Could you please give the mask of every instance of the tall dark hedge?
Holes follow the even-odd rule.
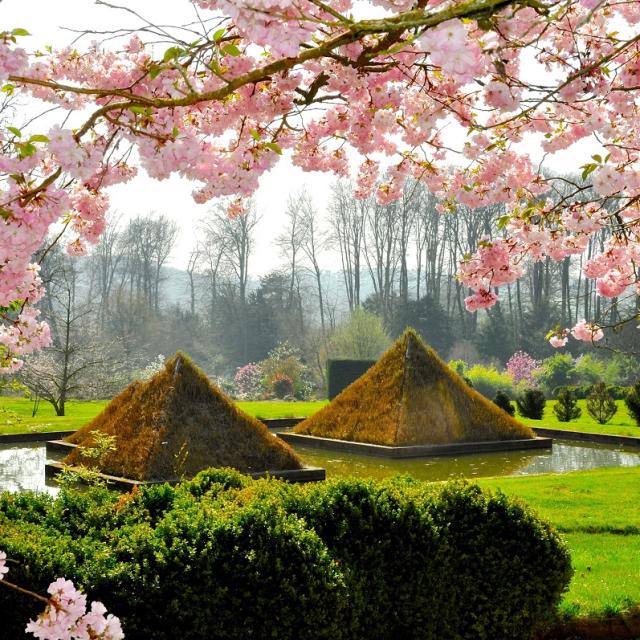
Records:
[[[369,370],[376,362],[375,360],[328,360],[327,365],[327,385],[328,397],[331,401],[348,386]]]
[[[0,546],[13,560],[10,576],[18,583],[42,592],[55,576],[70,577],[121,619],[128,640],[271,638],[278,639],[385,640],[488,639],[526,638],[551,618],[572,573],[567,550],[556,534],[521,505],[501,495],[492,496],[465,482],[434,486],[405,477],[381,482],[348,479],[302,486],[273,481],[253,481],[232,471],[210,470],[175,488],[163,484],[122,496],[98,488],[82,493],[64,489],[56,499],[28,494],[0,496]],[[39,606],[8,589],[0,589],[1,638],[21,637],[26,621],[37,613]]]

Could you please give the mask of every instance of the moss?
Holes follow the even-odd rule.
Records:
[[[323,409],[298,425],[294,432],[310,435],[392,446],[515,439],[535,437],[531,429],[513,419],[480,394],[469,387],[459,375],[454,372],[411,330],[407,330],[390,348],[371,369],[348,387]]]
[[[169,479],[182,476],[190,477],[207,467],[232,467],[244,472],[292,469],[301,469],[302,463],[289,446],[269,433],[265,425],[242,411],[220,391],[186,355],[178,352],[157,375],[145,382],[134,382],[112,400],[100,414],[67,440],[75,444],[89,446],[93,444],[92,431],[96,430],[116,437],[116,450],[101,459],[98,466],[101,472],[139,480]],[[76,449],[64,460],[67,465],[82,463],[82,450]]]

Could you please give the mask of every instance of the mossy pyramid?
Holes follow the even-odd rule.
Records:
[[[463,379],[453,371],[411,330],[407,330],[382,356],[377,363],[321,410],[295,427],[294,433],[365,443],[392,446],[427,445],[535,438],[533,432],[467,385]]]
[[[288,445],[270,433],[265,425],[242,411],[230,400],[181,352],[172,357],[163,369],[147,381],[133,383],[112,400],[97,417],[65,440],[83,446],[92,446],[94,438],[91,432],[99,431],[116,437],[116,450],[103,456],[98,465],[98,470],[107,474],[138,480],[170,480],[179,477],[190,477],[206,467],[232,467],[243,472],[279,471],[301,469],[303,464]],[[63,462],[69,465],[86,464],[80,447],[71,452]]]

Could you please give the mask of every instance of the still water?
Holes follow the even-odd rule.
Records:
[[[462,476],[469,478],[491,476],[524,475],[547,473],[560,473],[604,467],[617,467],[640,466],[640,449],[562,440],[554,440],[553,449],[516,452],[501,452],[473,455],[395,460],[352,454],[345,454],[304,447],[295,448],[307,464],[326,468],[328,477],[339,477],[349,475],[362,477],[383,478],[397,473],[410,474],[420,479],[433,481]],[[19,491],[30,490],[56,492],[55,481],[45,483],[44,467],[46,456],[44,443],[0,446],[0,490]]]

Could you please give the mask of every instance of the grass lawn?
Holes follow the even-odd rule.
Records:
[[[239,402],[237,403],[239,407],[249,414],[261,419],[298,418],[303,418],[311,415],[328,403],[325,399],[318,401],[301,401],[293,402],[271,401]]]
[[[33,402],[24,398],[0,397],[0,434],[76,430],[85,424],[98,414],[106,405],[108,401],[68,401],[66,405],[66,416],[61,417],[56,416],[52,404],[40,402],[36,416],[32,417]],[[312,414],[326,404],[326,401],[295,402],[269,401],[258,402],[238,402],[239,406],[249,414],[262,419],[305,417]]]
[[[579,400],[578,405],[582,411],[581,416],[576,420],[568,422],[559,422],[553,410],[554,400],[548,400],[542,420],[533,420],[516,415],[516,417],[524,423],[532,427],[540,427],[613,435],[640,437],[640,429],[629,414],[623,400],[616,401],[619,410],[607,424],[601,425],[590,416],[586,408],[586,400]]]
[[[640,468],[618,468],[553,475],[480,479],[478,483],[484,487],[501,490],[508,495],[516,496],[529,504],[542,517],[552,522],[563,535],[569,547],[575,572],[569,591],[565,596],[561,608],[562,613],[576,615],[617,613],[640,602],[640,504],[639,500]]]

